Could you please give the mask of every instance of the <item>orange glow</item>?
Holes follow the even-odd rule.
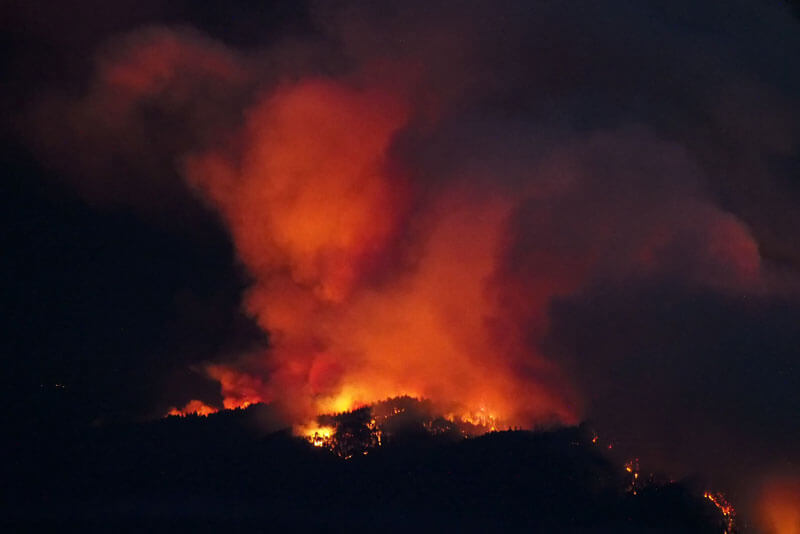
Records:
[[[232,364],[210,366],[207,373],[220,382],[226,408],[249,402],[282,401],[294,422],[310,421],[319,414],[344,412],[391,397],[407,395],[440,403],[445,410],[458,405],[458,419],[494,431],[498,420],[517,426],[578,420],[568,388],[561,387],[557,370],[525,345],[523,333],[516,328],[494,285],[515,199],[452,186],[409,223],[411,186],[401,171],[389,164],[388,150],[393,139],[410,118],[407,98],[393,90],[325,79],[307,79],[278,89],[248,112],[248,125],[235,147],[236,155],[216,149],[186,159],[186,172],[193,185],[206,194],[221,213],[231,231],[240,258],[255,280],[245,299],[246,309],[270,335],[271,348],[262,354],[249,355]]]
[[[260,379],[244,374],[235,372],[222,366],[216,366],[212,365],[207,368],[207,374],[220,382],[222,393],[224,398],[223,403],[225,409],[231,409],[244,408],[264,401],[260,394],[262,384]]]
[[[305,438],[316,447],[328,446],[335,433],[335,428],[331,426],[321,426],[313,424],[307,425],[299,425],[294,428],[294,433]]]
[[[473,426],[477,428],[479,433],[492,432],[497,431],[500,424],[496,415],[486,410],[485,407],[481,407],[476,411],[467,411],[459,414],[449,413],[444,416],[445,419],[455,423],[465,423]]]
[[[641,487],[640,474],[639,458],[635,458],[628,461],[624,464],[625,471],[631,475],[628,481],[627,491],[634,495],[638,494]]]
[[[293,429],[295,435],[302,437],[315,446],[327,448],[345,460],[360,452],[364,455],[371,449],[379,447],[383,444],[387,427],[390,435],[398,429],[397,420],[401,428],[410,421],[421,425],[434,436],[445,432],[465,438],[481,435],[496,430],[499,422],[488,413],[459,413],[451,412],[444,416],[439,413],[439,407],[427,400],[404,396],[392,398],[355,410],[342,413],[322,415],[305,424],[295,425]]]
[[[759,499],[759,507],[760,517],[766,531],[770,534],[800,534],[800,479],[794,478],[775,479],[765,487]]]
[[[269,336],[270,347],[258,353],[227,355],[226,363],[206,366],[206,374],[220,383],[224,408],[233,409],[260,402],[278,404],[294,424],[402,395],[433,400],[453,420],[492,430],[509,426],[527,428],[579,421],[580,400],[559,367],[541,353],[553,297],[571,295],[616,273],[611,281],[685,273],[690,280],[724,288],[758,290],[762,273],[758,244],[742,221],[682,186],[652,196],[636,148],[670,174],[649,151],[667,149],[644,130],[582,134],[544,150],[524,150],[505,165],[502,135],[490,141],[477,134],[474,149],[451,130],[471,104],[442,86],[441,73],[413,54],[402,59],[356,54],[346,75],[340,67],[315,70],[308,50],[297,57],[280,47],[273,54],[240,54],[191,30],[152,28],[133,33],[102,55],[88,94],[68,107],[66,126],[56,129],[49,113],[43,113],[45,145],[65,165],[87,166],[75,183],[88,194],[119,203],[148,206],[161,195],[175,170],[224,223],[250,281],[243,307]],[[609,154],[606,167],[618,171],[622,194],[598,181],[597,154]],[[66,130],[92,150],[70,150]],[[131,169],[112,181],[119,163]],[[338,72],[338,77],[310,76],[310,72]],[[617,170],[616,154],[626,154]]]
[[[167,414],[169,416],[185,416],[194,414],[202,416],[206,416],[218,412],[218,409],[208,405],[199,400],[190,400],[183,408],[171,407]]]

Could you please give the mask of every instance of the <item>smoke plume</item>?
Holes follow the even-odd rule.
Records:
[[[195,29],[152,26],[111,39],[99,52],[91,81],[81,96],[51,95],[37,104],[31,139],[91,202],[127,206],[167,222],[192,216],[192,210],[211,209],[225,226],[250,280],[242,306],[269,337],[269,344],[203,364],[206,374],[219,382],[226,408],[261,402],[281,404],[293,422],[398,395],[422,396],[458,413],[489,415],[510,425],[533,426],[592,417],[621,434],[638,419],[652,418],[643,428],[667,428],[680,416],[709,431],[699,438],[706,444],[739,432],[715,404],[705,416],[680,413],[670,390],[694,399],[706,387],[708,398],[731,399],[755,365],[753,354],[734,356],[736,364],[717,380],[699,380],[725,365],[727,356],[714,349],[738,338],[754,306],[769,316],[783,305],[796,317],[798,246],[787,230],[798,223],[797,189],[789,183],[798,161],[798,68],[786,68],[785,58],[800,50],[795,21],[781,8],[744,3],[618,2],[602,6],[592,2],[450,3],[321,2],[308,8],[311,32],[288,36],[263,47],[233,48]],[[754,351],[768,345],[773,327],[783,334],[763,376],[774,377],[787,361],[797,327],[753,326]],[[780,425],[789,422],[799,397],[781,384],[786,408],[771,412]],[[686,309],[709,311],[683,325]],[[744,409],[741,423],[752,429],[757,424]],[[773,378],[765,378],[753,395],[761,396]],[[684,340],[678,324],[694,334]]]

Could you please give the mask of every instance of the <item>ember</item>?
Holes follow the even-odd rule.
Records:
[[[712,492],[706,491],[703,496],[714,504],[723,516],[724,526],[725,527],[724,534],[733,534],[735,531],[735,527],[736,511],[732,505],[721,492]]]
[[[635,458],[626,462],[624,466],[626,471],[630,476],[629,478],[627,492],[637,495],[640,488],[641,481],[640,480],[640,472],[639,459]]]
[[[405,396],[390,399],[354,410],[337,414],[319,416],[313,423],[295,426],[294,433],[304,438],[313,445],[319,447],[325,447],[347,460],[355,454],[367,454],[369,450],[381,446],[386,438],[390,438],[397,433],[411,429],[423,430],[431,435],[442,436],[448,435],[455,439],[462,439],[496,431],[499,424],[495,416],[482,412],[449,412],[444,416],[439,416],[432,402]]]

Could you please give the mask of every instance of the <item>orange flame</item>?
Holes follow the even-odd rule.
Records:
[[[704,493],[704,497],[713,503],[719,511],[722,514],[725,526],[725,534],[733,534],[735,530],[736,512],[733,506],[721,492],[712,492],[706,491]]]
[[[183,408],[171,407],[166,415],[171,416],[186,416],[194,414],[201,416],[206,416],[218,412],[218,409],[208,405],[199,400],[190,400]]]
[[[304,437],[316,447],[322,447],[329,444],[335,432],[335,427],[324,425],[309,424],[307,425],[300,425],[294,428],[295,434]]]
[[[336,78],[305,76],[306,68],[277,69],[265,79],[249,58],[190,32],[153,29],[134,34],[101,62],[91,90],[70,115],[92,146],[110,138],[115,146],[107,160],[139,161],[153,145],[147,120],[139,121],[138,113],[152,100],[178,112],[190,138],[166,149],[191,187],[218,212],[253,283],[245,296],[245,308],[269,334],[270,349],[206,369],[219,382],[227,409],[258,402],[287,405],[292,422],[308,421],[319,413],[345,411],[389,397],[407,395],[460,405],[459,414],[487,414],[510,425],[527,427],[554,422],[575,423],[578,418],[577,396],[556,366],[539,353],[538,345],[547,334],[549,304],[554,296],[573,294],[591,277],[596,265],[608,265],[621,275],[657,272],[684,236],[702,233],[689,278],[716,286],[757,288],[760,277],[759,248],[744,224],[728,213],[690,196],[657,200],[659,206],[680,202],[686,210],[653,210],[629,243],[621,244],[616,225],[627,220],[602,206],[615,206],[615,196],[593,199],[598,188],[592,173],[595,152],[619,153],[620,142],[646,148],[658,139],[642,139],[641,132],[602,133],[556,149],[544,159],[488,171],[481,164],[448,165],[408,157],[408,148],[438,136],[437,120],[447,121],[460,113],[458,100],[437,93],[424,58],[353,58],[353,72]],[[110,189],[104,162],[87,190],[101,189],[111,198],[129,192],[114,181]],[[249,110],[213,113],[206,94],[221,94],[229,105],[238,106],[244,94]],[[567,223],[562,214],[581,222],[588,208],[599,211],[592,230]],[[524,180],[507,180],[495,172],[530,173]],[[583,237],[568,246],[555,246],[563,234]],[[84,165],[95,170],[97,155],[92,150]],[[63,136],[54,136],[53,151],[60,154]],[[169,182],[154,178],[152,192]],[[249,92],[259,83],[265,84],[259,94]],[[151,165],[160,167],[164,158],[156,156]]]

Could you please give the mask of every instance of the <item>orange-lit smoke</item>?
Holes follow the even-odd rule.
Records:
[[[693,181],[696,171],[685,152],[640,127],[573,136],[541,151],[532,143],[505,159],[506,149],[477,128],[454,148],[442,123],[459,119],[458,76],[443,86],[426,61],[413,58],[354,57],[353,68],[336,76],[290,56],[260,72],[256,60],[193,33],[151,28],[128,37],[101,60],[88,96],[66,107],[70,128],[51,139],[57,148],[73,137],[98,150],[64,150],[77,167],[95,169],[84,188],[97,189],[121,202],[164,203],[170,215],[182,211],[169,200],[188,184],[220,214],[251,281],[243,306],[269,336],[269,348],[205,366],[206,374],[220,383],[225,409],[261,402],[280,404],[293,422],[303,423],[319,413],[344,411],[391,397],[406,395],[431,399],[453,418],[519,426],[578,420],[581,401],[560,368],[541,354],[539,344],[547,336],[550,301],[602,281],[665,275],[721,289],[755,290],[761,282],[760,253],[745,224],[703,198]],[[118,173],[117,161],[129,162],[133,179],[107,180]],[[473,147],[480,155],[476,164],[469,163]]]
[[[530,424],[533,420],[572,421],[576,415],[568,400],[544,386],[553,371],[542,361],[538,363],[542,382],[518,375],[518,360],[536,358],[510,343],[500,343],[493,323],[501,314],[489,283],[495,271],[512,203],[501,196],[487,196],[476,190],[451,188],[412,220],[408,217],[411,188],[400,172],[390,170],[387,155],[394,135],[407,123],[410,107],[403,96],[385,88],[359,87],[355,83],[309,78],[280,88],[250,112],[241,150],[236,158],[217,150],[188,158],[187,176],[219,209],[232,233],[240,257],[256,281],[246,296],[246,307],[270,335],[272,348],[241,366],[212,366],[209,373],[221,382],[226,404],[238,405],[241,400],[287,401],[298,418],[346,410],[394,396],[411,395],[466,408],[493,412],[509,423]],[[261,366],[262,378],[241,370]]]
[[[764,530],[770,534],[800,534],[800,478],[781,478],[768,483],[762,491],[759,500],[759,511]]]
[[[186,183],[220,215],[251,281],[243,306],[269,336],[269,347],[227,357],[203,368],[220,385],[224,409],[265,401],[287,409],[290,422],[305,424],[318,413],[342,411],[403,394],[432,399],[451,420],[527,427],[551,421],[574,422],[581,414],[581,399],[564,373],[576,362],[545,359],[539,347],[548,334],[552,301],[608,284],[616,289],[658,279],[747,295],[763,290],[764,276],[759,247],[746,224],[708,195],[729,179],[725,172],[698,166],[698,161],[729,161],[727,135],[742,135],[743,148],[784,142],[779,129],[748,128],[750,97],[706,131],[704,110],[696,134],[668,128],[645,114],[641,125],[629,125],[627,112],[611,122],[584,117],[595,107],[594,88],[619,87],[616,68],[596,80],[583,62],[593,55],[573,52],[571,34],[553,30],[554,43],[515,59],[522,49],[493,46],[498,42],[519,43],[520,34],[506,40],[505,30],[535,36],[526,24],[484,32],[484,18],[467,14],[459,25],[450,7],[429,22],[400,10],[374,29],[363,7],[341,10],[341,19],[322,17],[336,38],[304,41],[302,35],[260,51],[238,51],[192,30],[144,28],[109,43],[82,98],[60,97],[40,108],[38,141],[57,168],[65,168],[86,197],[180,219],[188,208]],[[632,368],[646,370],[650,351],[635,347],[629,355]],[[698,104],[681,108],[705,110],[706,90],[672,100]],[[215,408],[194,400],[174,413],[201,413]],[[666,121],[694,131],[689,114]],[[775,518],[789,518],[786,505],[770,508]],[[614,93],[613,110],[626,101],[625,92]],[[578,365],[597,359],[590,345]],[[616,61],[620,47],[597,51]],[[551,22],[546,8],[541,29],[562,27]],[[754,152],[742,161],[766,161]],[[608,389],[629,390],[609,381]]]

